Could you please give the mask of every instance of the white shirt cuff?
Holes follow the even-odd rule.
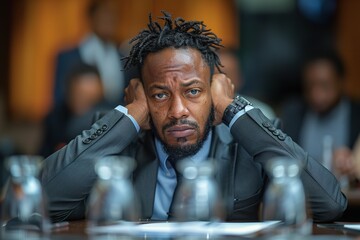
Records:
[[[136,120],[129,114],[128,113],[128,109],[126,107],[119,105],[115,108],[115,109],[121,112],[126,115],[126,116],[130,118],[130,119],[133,123],[138,133],[140,131],[140,127]]]
[[[240,111],[234,116],[230,122],[229,127],[230,128],[231,128],[233,124],[234,124],[236,120],[248,111],[254,108],[254,107],[250,105],[246,105],[248,106],[244,106],[246,107]]]

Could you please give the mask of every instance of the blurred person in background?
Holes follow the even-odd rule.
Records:
[[[325,51],[315,53],[306,60],[302,68],[303,88],[303,98],[292,100],[285,104],[282,113],[282,119],[284,127],[284,131],[303,147],[308,153],[316,159],[322,160],[324,165],[335,173],[341,175],[342,170],[338,169],[339,164],[335,164],[337,158],[341,158],[350,154],[360,130],[360,105],[347,97],[344,92],[344,88],[345,68],[341,59],[335,51]]]
[[[241,69],[240,60],[237,54],[237,50],[235,49],[226,48],[221,50],[217,53],[223,66],[222,70],[232,81],[234,85],[234,89],[235,95],[241,94],[241,89],[243,85],[244,81],[241,73]],[[276,115],[272,108],[267,104],[255,98],[248,96],[243,96],[247,99],[256,107],[257,107],[263,112],[265,116],[272,120],[276,118]]]
[[[59,53],[56,60],[55,84],[54,93],[54,101],[55,105],[60,103],[64,100],[65,82],[66,75],[73,66],[80,62],[84,62],[88,64],[96,66],[99,70],[101,78],[103,82],[104,90],[104,97],[109,103],[116,104],[123,102],[123,91],[129,80],[128,72],[124,72],[121,60],[122,56],[119,50],[117,38],[118,24],[118,14],[116,1],[110,0],[92,0],[89,5],[87,14],[91,30],[78,46],[72,49],[66,50]]]
[[[95,113],[102,110],[110,109],[110,105],[104,98],[102,81],[99,72],[96,67],[84,63],[80,64],[74,65],[66,82],[66,97],[62,103],[55,106],[46,117],[44,121],[44,132],[43,143],[40,152],[41,155],[45,157],[58,150],[64,146],[77,135],[81,133],[81,131],[90,127]]]

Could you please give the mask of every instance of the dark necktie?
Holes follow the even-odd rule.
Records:
[[[179,180],[181,178],[181,174],[178,170],[176,166],[176,159],[170,156],[167,158],[167,160],[170,164],[174,170],[175,171],[177,180]]]
[[[168,215],[168,219],[170,220],[174,218],[174,203],[175,197],[179,188],[180,184],[181,186],[182,177],[181,173],[177,170],[176,165],[176,160],[170,156],[167,159],[167,160],[173,168],[175,172],[177,181],[177,184],[175,188],[173,196]]]

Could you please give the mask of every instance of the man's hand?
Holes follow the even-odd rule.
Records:
[[[231,81],[226,75],[222,74],[214,74],[212,78],[211,89],[212,98],[215,110],[215,116],[214,125],[217,125],[221,123],[224,112],[227,106],[230,105],[233,100],[234,96],[234,86]]]
[[[352,152],[348,147],[342,147],[337,149],[336,149],[333,154],[333,167],[336,175],[346,175],[350,177],[352,177],[356,176],[356,167],[354,163]]]
[[[128,109],[128,113],[136,120],[139,125],[141,129],[150,129],[150,119],[149,110],[144,90],[143,85],[140,80],[136,78],[131,80],[128,86],[125,90],[125,101],[127,105],[126,108]]]

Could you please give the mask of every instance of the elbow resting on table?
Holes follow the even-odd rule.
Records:
[[[318,212],[315,214],[313,214],[313,221],[317,223],[331,222],[338,221],[342,216],[347,207],[347,200],[345,196],[344,198],[344,202],[340,204],[333,204],[327,208],[320,212]]]

